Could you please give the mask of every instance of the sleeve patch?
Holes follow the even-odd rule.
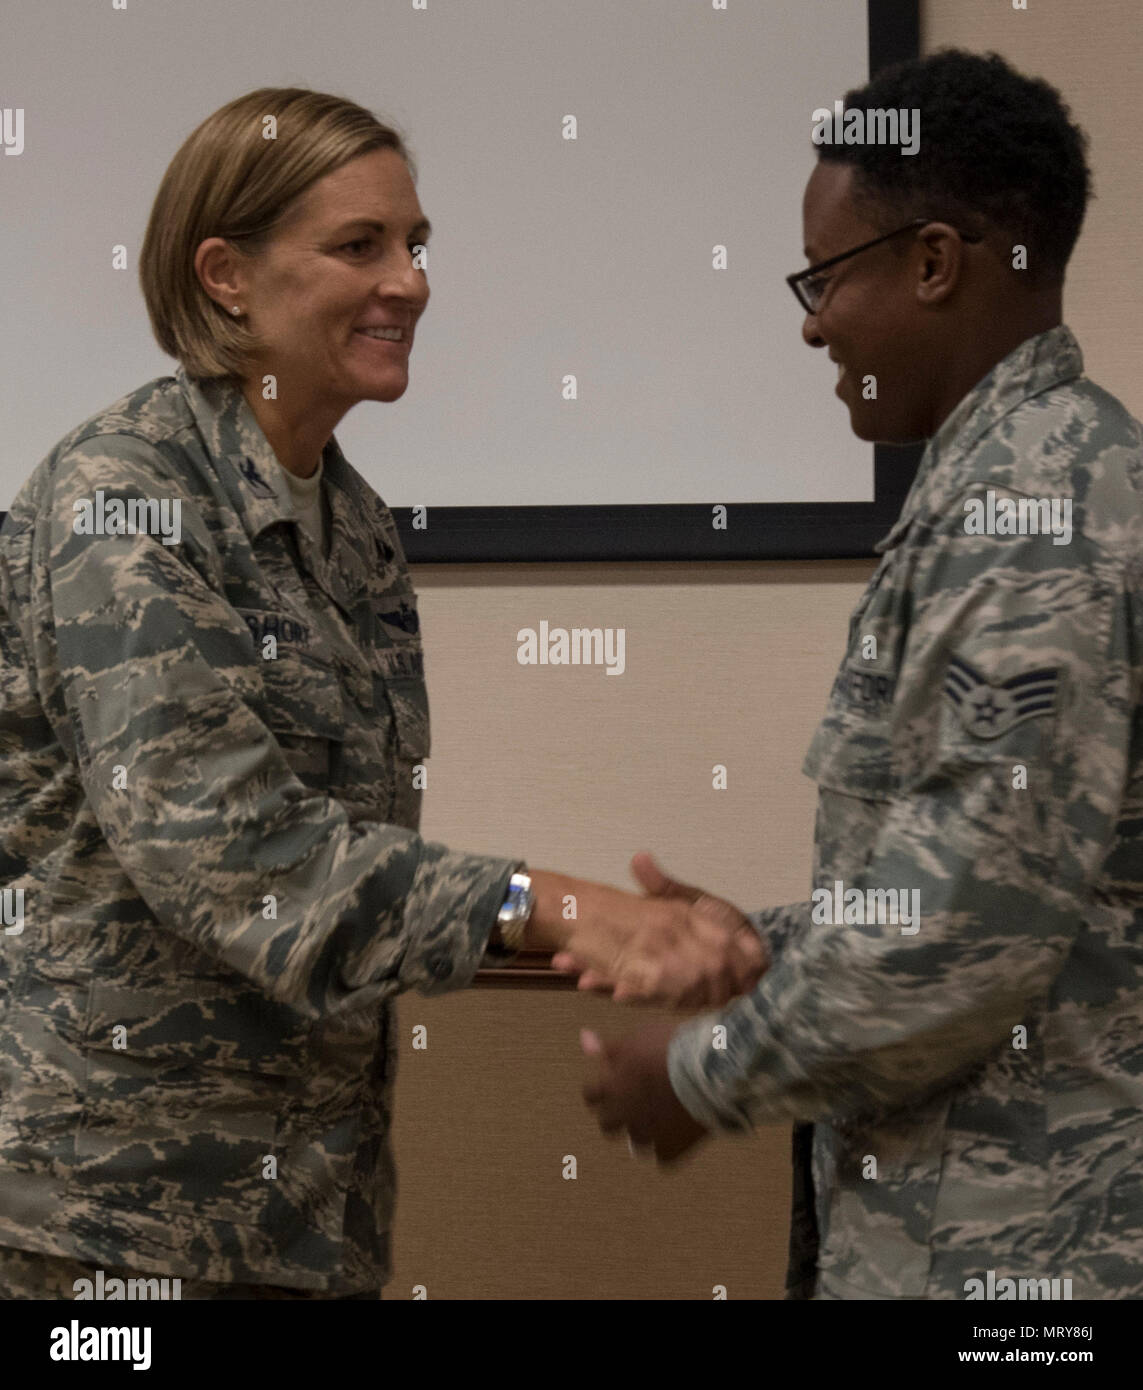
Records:
[[[1043,667],[1011,678],[1000,684],[990,683],[980,671],[959,657],[951,655],[944,685],[944,694],[951,702],[966,731],[974,736],[987,739],[997,738],[1025,719],[1054,713],[1056,709],[1060,673],[1058,667]]]

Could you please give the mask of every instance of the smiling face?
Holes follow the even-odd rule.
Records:
[[[408,386],[408,362],[416,324],[430,295],[425,273],[412,265],[413,246],[427,243],[428,228],[408,168],[398,153],[384,148],[364,155],[323,178],[305,192],[288,224],[279,230],[263,256],[242,261],[242,305],[251,328],[266,346],[250,364],[247,380],[269,373],[340,413],[362,400],[391,401],[400,397]],[[401,341],[381,341],[360,331],[385,326],[401,330]]]
[[[908,232],[901,237],[870,249],[821,273],[823,292],[816,315],[806,315],[802,336],[812,347],[825,347],[843,371],[835,390],[849,409],[852,429],[861,440],[902,443],[924,438],[931,425],[933,385],[930,375],[931,347],[928,325],[915,293],[915,263]],[[803,204],[805,252],[810,264],[829,259],[892,229],[874,226],[861,214],[851,195],[853,167],[819,160],[807,184]],[[876,399],[866,399],[866,377],[876,378]]]

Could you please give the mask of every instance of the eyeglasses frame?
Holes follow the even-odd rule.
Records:
[[[919,217],[889,232],[851,249],[787,276],[786,281],[804,311],[811,316],[815,316],[821,306],[819,300],[818,309],[813,308],[804,297],[800,282],[899,235],[906,231],[915,229],[943,220],[935,217]],[[979,243],[984,239],[982,235],[963,232],[959,228],[954,228],[963,241],[969,244]]]

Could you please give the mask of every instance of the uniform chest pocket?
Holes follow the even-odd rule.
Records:
[[[369,658],[373,678],[375,707],[390,710],[394,725],[394,736],[398,753],[415,762],[428,756],[431,750],[429,711],[420,628],[415,596],[411,588],[400,587],[374,600],[373,635]]]
[[[850,619],[847,649],[831,689],[826,713],[814,736],[803,765],[803,772],[825,789],[868,802],[889,801],[899,785],[894,746],[894,705],[903,635],[907,630],[907,602],[894,582],[895,560],[892,551],[883,557]]]
[[[881,801],[890,799],[896,788],[891,731],[891,716],[896,674],[888,669],[873,667],[859,658],[846,657],[835,679],[827,712],[815,734],[803,765],[803,772],[824,788],[861,799]]]
[[[274,645],[263,643],[256,649],[265,698],[263,716],[296,776],[309,788],[325,791],[338,775],[346,732],[343,684],[337,670],[297,641],[290,640],[291,630],[284,619]],[[253,614],[239,610],[252,629],[251,617],[264,621],[275,615]]]
[[[405,758],[416,762],[429,756],[431,744],[427,691],[423,677],[383,677],[378,681],[384,688],[384,694],[377,692],[378,697],[386,699],[393,716],[397,751]]]

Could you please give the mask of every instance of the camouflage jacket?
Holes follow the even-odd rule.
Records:
[[[898,522],[878,547],[883,556],[852,618],[846,653],[803,770],[819,784],[813,898],[758,914],[757,925],[773,941],[774,965],[749,996],[678,1031],[668,1054],[673,1087],[689,1111],[711,1129],[796,1120],[795,1152],[813,1160],[796,1175],[790,1297],[987,1298],[988,1279],[1061,1280],[1022,1294],[1085,1298],[1143,1297],[1143,530],[1143,432],[1119,402],[1085,378],[1077,342],[1063,325],[1022,343],[965,397],[930,441]],[[1005,534],[1021,498],[1071,500],[1071,535],[1025,533]],[[920,908],[917,921],[894,920],[889,889]]]
[[[514,861],[459,853],[419,837],[418,767],[431,747],[416,600],[391,514],[330,439],[322,456],[332,527],[328,561],[296,523],[276,458],[236,385],[219,380],[195,385],[180,368],[116,402],[68,435],[34,470],[0,529],[0,871],[8,922],[22,894],[23,922],[0,931],[0,1244],[166,1275],[347,1293],[387,1279],[395,1176],[388,1134],[396,1052],[390,1000],[399,991],[441,992],[466,986],[480,964]]]

